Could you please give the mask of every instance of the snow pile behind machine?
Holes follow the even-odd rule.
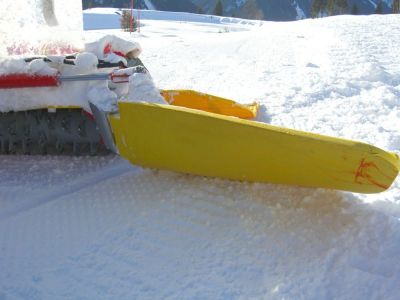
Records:
[[[1,0],[1,6],[2,12],[0,20],[0,57],[19,55],[58,54],[69,54],[83,49],[83,34],[82,1],[76,0],[63,1],[59,0]]]

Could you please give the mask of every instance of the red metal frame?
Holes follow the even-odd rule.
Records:
[[[51,75],[42,75],[30,74],[18,73],[16,74],[8,74],[0,75],[0,89],[22,88],[37,87],[41,87],[56,86],[61,85],[57,75],[49,76]]]

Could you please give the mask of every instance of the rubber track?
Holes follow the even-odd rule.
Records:
[[[50,155],[105,155],[109,153],[103,144],[101,137],[97,129],[95,121],[80,108],[69,108],[67,109],[58,109],[54,112],[44,109],[15,112],[0,113],[0,154]]]

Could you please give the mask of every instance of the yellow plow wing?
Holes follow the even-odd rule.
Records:
[[[191,90],[163,90],[161,93],[167,102],[172,105],[201,110],[203,111],[215,113],[228,116],[234,116],[245,119],[251,119],[256,117],[259,106],[256,102],[249,104],[240,104],[228,99],[223,98]]]
[[[272,126],[267,124],[230,117],[176,106],[141,103],[133,103],[119,102],[119,115],[109,116],[117,146],[121,155],[135,164],[146,167],[163,169],[193,174],[238,180],[275,183],[343,190],[362,193],[376,193],[388,189],[399,172],[399,158],[396,154],[387,152],[367,144]]]

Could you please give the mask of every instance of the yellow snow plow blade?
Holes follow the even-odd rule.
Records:
[[[398,156],[367,144],[272,126],[267,124],[214,114],[181,107],[143,103],[133,103],[119,102],[119,115],[110,115],[110,121],[118,149],[121,155],[133,163],[142,166],[200,175],[247,181],[264,182],[336,189],[362,193],[376,193],[388,189],[399,172],[400,165]]]
[[[161,93],[167,102],[172,105],[195,109],[230,116],[234,116],[245,119],[251,119],[256,117],[259,106],[256,102],[249,104],[240,104],[228,99],[223,98],[191,90],[163,90]]]

